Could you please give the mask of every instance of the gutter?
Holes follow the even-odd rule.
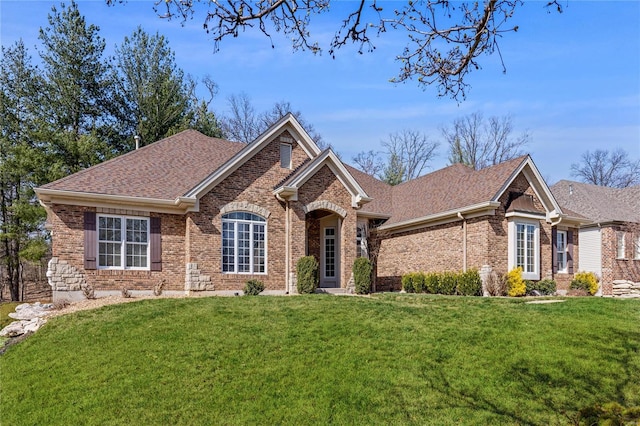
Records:
[[[475,214],[480,215],[489,214],[493,214],[500,205],[500,202],[494,201],[490,201],[468,206],[463,209],[456,209],[412,219],[396,223],[383,225],[376,229],[380,231],[389,230],[396,230],[401,231],[405,228],[414,226],[417,227],[426,226],[433,222],[447,220],[445,221],[452,222],[458,220],[458,213],[467,215],[467,219],[471,215]]]

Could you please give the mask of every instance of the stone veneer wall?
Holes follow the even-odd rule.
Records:
[[[626,280],[614,280],[612,284],[612,294],[614,297],[631,298],[640,298],[640,282],[634,282]]]
[[[53,291],[75,291],[80,290],[82,285],[86,284],[85,274],[64,260],[61,260],[57,257],[52,257],[48,264],[48,269],[46,274],[49,284]]]

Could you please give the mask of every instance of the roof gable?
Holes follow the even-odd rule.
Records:
[[[195,186],[184,196],[199,199],[249,160],[262,149],[280,135],[283,131],[287,130],[295,139],[298,144],[310,158],[314,158],[320,154],[320,150],[315,143],[293,115],[289,113],[271,126],[255,140],[246,146]]]
[[[305,163],[282,182],[274,189],[274,193],[278,198],[283,199],[296,200],[298,190],[313,176],[326,165],[349,192],[352,197],[352,207],[358,207],[372,200],[371,199],[337,156],[329,147],[310,162]]]

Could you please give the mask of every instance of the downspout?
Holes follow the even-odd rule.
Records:
[[[288,199],[285,203],[285,284],[286,294],[291,294],[290,281],[290,224],[289,203]]]
[[[462,212],[458,212],[457,215],[463,222],[463,272],[467,272],[467,221],[461,213]]]

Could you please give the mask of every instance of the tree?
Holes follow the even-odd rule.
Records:
[[[96,25],[87,25],[75,2],[68,7],[62,4],[60,12],[54,7],[48,17],[49,27],[40,29],[39,37],[43,45],[40,55],[44,63],[45,82],[42,89],[47,102],[42,103],[42,115],[49,125],[48,147],[54,156],[61,176],[75,172],[109,158],[113,153],[109,143],[99,136],[100,128],[109,125],[109,108],[111,83],[108,77],[108,66],[102,57],[106,42],[98,35],[99,29]]]
[[[20,289],[23,260],[38,260],[44,255],[47,249],[42,233],[41,225],[45,216],[44,209],[34,201],[33,187],[46,181],[44,174],[46,169],[41,166],[46,163],[40,144],[33,142],[38,129],[38,110],[42,100],[39,92],[42,82],[38,70],[34,67],[22,41],[9,48],[3,48],[0,63],[0,138],[0,228],[1,258],[6,274],[6,283],[9,287],[12,301],[22,300]]]
[[[157,33],[153,35],[148,34],[139,26],[130,37],[126,37],[121,45],[117,47],[114,60],[113,79],[116,83],[120,109],[120,116],[124,131],[131,144],[134,135],[140,136],[143,145],[157,141],[189,125],[192,118],[189,114],[198,113],[201,118],[206,118],[207,105],[201,105],[196,101],[192,110],[191,98],[195,88],[195,82],[186,78],[183,71],[176,66],[174,53],[165,38]]]
[[[640,184],[640,160],[632,160],[626,151],[619,149],[612,151],[598,149],[593,152],[587,151],[581,156],[581,163],[575,163],[571,165],[572,176],[578,177],[583,182],[592,184],[617,188],[623,188],[635,185]]]
[[[222,138],[223,134],[220,123],[215,114],[211,111],[210,106],[215,96],[217,95],[218,87],[211,77],[207,75],[201,80],[209,93],[209,98],[206,100],[193,96],[193,105],[192,110],[189,115],[190,121],[187,125],[191,128],[197,130],[206,135],[212,137]]]
[[[516,138],[512,137],[513,127],[511,115],[502,117],[492,116],[486,121],[481,113],[476,112],[454,120],[452,128],[443,127],[441,131],[445,141],[449,146],[449,160],[450,164],[461,163],[467,165],[477,170],[491,166],[523,155],[522,148],[528,144],[530,137],[526,131]]]
[[[328,145],[323,140],[321,135],[317,132],[312,124],[307,122],[299,110],[294,111],[289,101],[280,101],[275,103],[271,109],[260,113],[257,112],[250,98],[246,93],[243,92],[237,95],[231,95],[228,99],[228,103],[230,111],[230,115],[222,118],[222,126],[225,137],[231,140],[248,143],[255,139],[272,125],[288,113],[292,114],[319,147],[324,150]]]
[[[325,48],[312,39],[310,26],[313,17],[329,11],[332,0],[239,0],[223,2],[206,1],[206,8],[201,8],[196,5],[199,1],[166,0],[155,4],[160,17],[171,19],[177,17],[185,20],[204,10],[204,29],[213,36],[216,51],[222,40],[228,36],[236,37],[248,28],[256,27],[271,40],[271,32],[280,32],[291,39],[294,50],[309,50],[315,54],[327,49],[334,58],[338,50],[349,44],[354,44],[360,53],[374,50],[373,38],[382,36],[389,30],[402,31],[407,37],[406,47],[395,57],[401,63],[399,74],[390,81],[403,82],[415,78],[419,86],[437,85],[439,96],[449,96],[455,99],[464,98],[467,86],[465,79],[472,70],[480,68],[480,58],[499,51],[498,41],[505,33],[517,31],[519,27],[508,25],[516,10],[523,2],[519,0],[486,0],[482,2],[454,2],[447,0],[408,1],[400,3],[398,7],[383,7],[383,2],[361,0],[354,2],[351,11],[342,21],[335,34]],[[562,11],[560,4],[555,0],[546,2],[546,7],[555,6],[558,11]],[[122,3],[126,0],[106,0],[107,4]]]
[[[380,179],[391,185],[395,185],[419,177],[432,159],[435,157],[437,148],[439,144],[430,140],[428,136],[418,131],[405,129],[399,132],[390,134],[386,140],[382,141],[382,145],[386,150],[382,153],[377,153],[373,151],[363,151],[356,155],[353,160],[357,167],[364,172]]]

